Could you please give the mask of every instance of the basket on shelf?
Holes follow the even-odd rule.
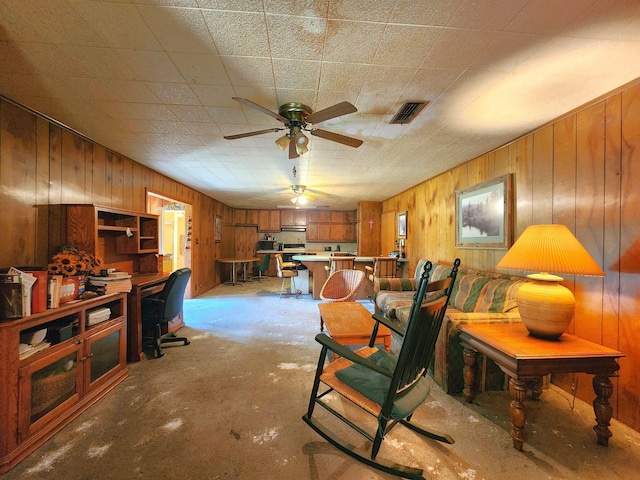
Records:
[[[74,368],[62,373],[42,378],[34,378],[31,387],[31,416],[37,416],[41,413],[60,403],[64,400],[72,396],[76,390],[76,369]]]

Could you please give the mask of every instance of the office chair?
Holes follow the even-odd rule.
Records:
[[[251,278],[251,280],[256,279],[260,281],[263,279],[268,279],[270,278],[262,273],[267,272],[269,268],[270,260],[271,255],[266,253],[261,264],[253,267],[254,274]]]
[[[187,268],[181,268],[171,274],[164,287],[157,297],[149,297],[142,299],[141,305],[142,321],[142,325],[143,331],[154,330],[153,340],[156,358],[162,357],[164,354],[161,347],[161,343],[168,343],[183,342],[185,346],[191,342],[185,337],[178,337],[172,332],[162,335],[162,326],[167,324],[182,312],[184,296],[187,284],[191,275],[191,269]]]

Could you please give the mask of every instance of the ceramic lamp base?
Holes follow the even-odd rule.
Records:
[[[556,339],[564,333],[573,319],[575,308],[575,299],[573,293],[568,289],[560,284],[562,277],[544,274],[527,275],[532,281],[521,286],[516,295],[516,300],[522,320],[532,336],[548,339]]]

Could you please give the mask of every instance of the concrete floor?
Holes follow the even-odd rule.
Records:
[[[356,462],[327,444],[299,418],[305,412],[319,349],[314,337],[319,331],[317,303],[309,295],[279,299],[279,278],[235,286],[220,286],[185,304],[185,318],[188,326],[180,331],[191,339],[191,346],[165,347],[166,356],[130,365],[130,376],[110,393],[8,473],[2,479],[179,479],[388,479],[393,478]],[[423,468],[426,478],[478,480],[576,479],[592,480],[636,478],[640,467],[640,434],[613,420],[610,447],[597,446],[592,407],[553,386],[544,392],[539,402],[527,402],[527,441],[522,452],[512,449],[507,391],[481,393],[470,406],[462,398],[447,395],[433,383],[431,396],[414,417],[420,424],[450,434],[457,442],[450,446],[423,439],[400,426],[393,430],[385,441],[379,455]],[[350,436],[353,443],[365,444],[361,437]],[[338,408],[350,408],[337,402]]]

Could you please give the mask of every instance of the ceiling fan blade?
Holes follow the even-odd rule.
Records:
[[[259,135],[272,132],[276,132],[284,129],[282,128],[273,128],[256,131],[239,134],[224,136],[223,138],[230,140],[242,138],[252,136]]]
[[[306,117],[306,121],[313,124],[321,122],[330,119],[348,114],[357,112],[357,108],[353,105],[346,101],[337,104],[326,108],[311,114]]]
[[[290,141],[289,144],[289,159],[294,159],[299,157],[300,156],[297,150],[296,146],[296,142],[292,141]]]
[[[290,122],[287,118],[281,115],[251,101],[243,98],[237,97],[232,97],[232,99],[237,101],[241,103],[256,109],[284,123]]]
[[[356,148],[362,145],[363,141],[355,138],[346,136],[332,132],[324,130],[319,129],[315,129],[310,132],[312,135],[343,144],[349,146]]]

